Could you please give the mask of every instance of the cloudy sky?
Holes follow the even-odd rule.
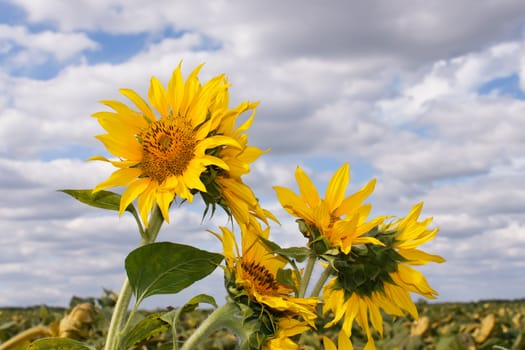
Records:
[[[276,203],[272,185],[294,187],[294,167],[301,165],[321,187],[342,163],[350,162],[352,177],[351,190],[355,190],[372,178],[377,178],[376,190],[369,200],[376,214],[405,215],[414,203],[425,201],[423,216],[433,216],[435,225],[441,228],[438,238],[423,248],[446,258],[448,263],[422,268],[432,286],[440,292],[439,301],[466,301],[493,298],[525,298],[525,59],[525,2],[520,0],[388,1],[190,1],[155,0],[145,6],[143,1],[106,0],[64,1],[0,0],[0,227],[0,306],[47,304],[66,306],[72,295],[99,297],[104,289],[118,290],[124,275],[123,259],[139,240],[132,218],[84,206],[56,190],[60,188],[92,188],[114,170],[104,164],[84,161],[91,156],[108,154],[94,137],[104,131],[90,115],[105,108],[97,102],[103,99],[125,100],[117,91],[125,86],[144,94],[153,75],[166,84],[173,70],[182,59],[184,74],[203,61],[202,81],[224,72],[231,80],[231,106],[243,100],[261,101],[250,135],[250,144],[273,150],[257,161],[246,180],[268,208],[281,218],[282,225],[274,228],[272,235],[282,245],[303,244],[294,222]],[[199,202],[171,210],[172,222],[164,227],[159,239],[193,244],[217,252],[220,246],[205,230],[225,223],[224,214],[201,223]],[[221,274],[219,270],[186,294],[148,300],[146,306],[176,305],[195,293],[210,292],[222,299]]]

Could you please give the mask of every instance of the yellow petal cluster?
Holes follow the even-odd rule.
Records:
[[[389,273],[391,282],[384,281],[382,291],[375,291],[368,295],[361,295],[355,292],[349,293],[343,289],[337,287],[337,277],[333,279],[325,286],[323,297],[324,301],[323,308],[324,313],[332,312],[335,318],[325,326],[329,327],[342,320],[342,330],[351,336],[353,322],[356,321],[366,334],[368,339],[365,349],[375,349],[375,344],[371,332],[371,326],[382,335],[383,331],[381,311],[397,316],[404,316],[407,311],[415,319],[419,318],[417,309],[409,293],[416,293],[431,299],[437,297],[437,292],[431,288],[423,274],[409,265],[421,265],[430,262],[441,263],[445,261],[441,256],[429,254],[416,248],[434,238],[439,229],[427,229],[432,219],[418,220],[422,207],[422,203],[415,205],[406,217],[381,225],[379,232],[384,235],[395,234],[395,240],[392,248],[406,260],[398,262],[396,271]]]
[[[299,298],[294,296],[292,287],[281,283],[277,278],[278,271],[286,266],[288,262],[283,258],[275,255],[262,241],[260,237],[268,239],[269,229],[262,230],[258,222],[253,219],[250,225],[241,225],[241,245],[240,249],[236,242],[235,235],[231,230],[225,227],[221,227],[221,235],[216,234],[221,240],[223,245],[226,267],[235,280],[235,284],[242,289],[249,299],[249,304],[255,303],[260,306],[275,318],[278,333],[265,344],[265,349],[298,349],[297,345],[289,337],[298,334],[315,327],[314,322],[317,317],[316,307],[319,302],[318,298]]]
[[[363,244],[367,243],[382,244],[375,239],[363,235],[384,221],[384,217],[378,217],[366,222],[371,210],[371,205],[362,203],[372,192],[375,185],[375,180],[371,181],[357,192],[345,198],[346,189],[350,181],[350,171],[349,164],[345,163],[334,173],[327,186],[324,198],[321,198],[314,183],[301,168],[297,167],[295,174],[300,194],[296,194],[290,189],[278,186],[274,187],[279,201],[285,210],[291,215],[305,220],[307,224],[315,227],[328,242],[332,248],[338,248],[347,255],[350,251],[353,244]]]
[[[297,315],[312,324],[316,317],[315,308],[319,301],[314,298],[297,298],[292,295],[293,288],[278,282],[277,277],[278,271],[286,266],[287,262],[284,258],[277,256],[261,241],[259,237],[268,238],[269,229],[262,230],[260,226],[256,221],[252,220],[252,225],[241,225],[241,251],[237,245],[234,233],[226,227],[220,227],[223,234],[219,236],[222,242],[227,268],[234,273],[236,285],[242,286],[252,300],[267,306],[271,309]]]
[[[240,180],[240,176],[249,171],[249,165],[263,152],[254,147],[247,146],[247,135],[242,133],[249,128],[251,121],[238,128],[233,126],[237,117],[248,110],[254,112],[257,104],[245,102],[235,109],[228,108],[228,84],[225,75],[219,75],[202,84],[197,76],[203,65],[194,69],[184,81],[180,63],[165,88],[156,77],[151,78],[147,101],[130,89],[120,89],[121,93],[133,103],[134,109],[118,101],[101,101],[113,111],[98,112],[93,115],[108,133],[96,136],[117,160],[111,160],[99,155],[90,159],[111,162],[117,169],[107,179],[96,186],[94,192],[113,187],[124,187],[120,205],[120,215],[136,198],[142,220],[147,227],[149,214],[156,203],[159,207],[165,220],[169,221],[168,209],[176,196],[191,202],[196,192],[206,193],[208,184],[203,183],[202,177],[206,172],[222,173],[221,184],[227,204],[241,203],[239,207],[247,208],[265,219],[269,214],[258,207],[253,194]],[[243,219],[240,209],[233,211],[237,218]]]

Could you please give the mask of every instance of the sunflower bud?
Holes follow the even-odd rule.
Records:
[[[316,226],[308,224],[304,219],[297,219],[296,221],[298,225],[299,230],[303,235],[304,237],[309,239],[309,244],[308,242],[309,247],[313,249],[315,253],[319,256],[324,254],[331,248],[329,243]]]

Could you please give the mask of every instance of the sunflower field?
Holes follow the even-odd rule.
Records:
[[[416,303],[420,316],[417,322],[408,317],[402,318],[384,317],[384,333],[382,338],[375,334],[377,349],[403,349],[470,350],[481,349],[518,350],[525,349],[525,299],[519,300],[491,300],[467,303],[429,303],[422,301]],[[50,307],[45,305],[23,308],[0,308],[0,350],[43,349],[37,346],[38,340],[48,336],[58,335],[83,342],[95,349],[100,349],[104,342],[114,303],[115,293],[106,290],[101,298],[71,298],[71,308]],[[137,316],[150,325],[150,331],[136,335],[136,343],[129,346],[129,350],[172,349],[172,337],[167,324],[156,316],[167,310],[141,310]],[[224,330],[219,330],[211,335],[208,340],[200,344],[197,350],[235,350],[238,342],[234,334]],[[182,343],[208,315],[212,309],[194,309],[183,313],[179,325],[181,329],[177,332]],[[304,350],[323,349],[320,332],[302,334],[298,342]],[[366,342],[366,335],[357,327],[353,329],[352,340],[355,349],[361,349]],[[25,334],[29,335],[26,340],[13,347],[9,346],[9,339]],[[331,329],[327,336],[335,340],[337,334]]]

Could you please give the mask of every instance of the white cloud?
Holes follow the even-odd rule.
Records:
[[[24,48],[21,51],[16,53],[10,61],[13,66],[20,67],[26,65],[33,65],[45,62],[48,55],[60,62],[70,59],[85,50],[93,50],[98,47],[97,43],[92,40],[84,33],[73,33],[55,32],[48,30],[34,33],[29,31],[26,27],[20,26],[11,26],[0,23],[0,42],[3,42],[2,49],[4,55],[18,47]]]
[[[517,72],[519,66],[521,42],[514,41],[495,45],[478,52],[475,52],[434,63],[429,71],[425,70],[422,76],[415,77],[413,82],[404,82],[408,85],[403,87],[400,95],[394,98],[381,100],[377,103],[380,114],[385,120],[394,124],[409,122],[428,112],[437,101],[452,100],[459,104],[464,100],[469,100],[483,84],[496,78],[510,75]]]
[[[168,26],[181,30],[195,31],[218,39],[231,47],[233,52],[252,57],[271,54],[279,57],[312,55],[326,57],[333,55],[356,56],[372,56],[377,55],[400,56],[413,60],[433,60],[478,49],[487,43],[515,36],[517,27],[522,25],[525,14],[525,5],[518,1],[508,0],[495,3],[489,0],[477,1],[474,7],[469,0],[456,1],[453,5],[434,0],[423,3],[411,0],[406,0],[392,4],[388,2],[363,4],[357,1],[333,1],[329,4],[273,1],[261,3],[248,3],[240,1],[232,3],[217,2],[211,5],[206,1],[194,1],[190,3],[182,3],[165,0],[151,1],[146,9],[142,1],[79,1],[72,3],[55,0],[44,3],[27,0],[12,1],[25,9],[31,22],[53,23],[63,31],[86,30],[102,30],[115,33],[130,33],[159,31]]]

